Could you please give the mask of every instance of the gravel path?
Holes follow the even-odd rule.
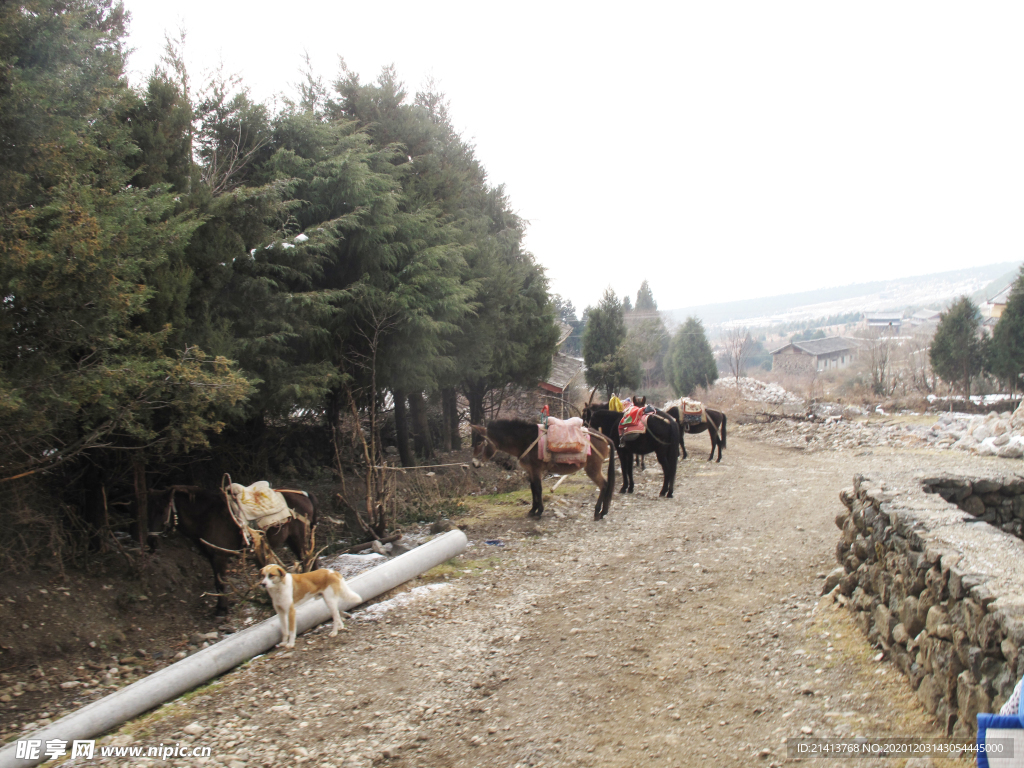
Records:
[[[237,768],[294,764],[348,768],[386,763],[401,766],[774,766],[786,762],[785,740],[801,736],[941,736],[895,667],[879,660],[843,610],[816,607],[824,575],[833,567],[839,492],[857,472],[882,470],[908,483],[916,470],[1009,471],[1007,462],[944,452],[876,447],[859,452],[806,452],[760,442],[755,427],[735,429],[721,465],[699,461],[706,443],[694,438],[694,456],[680,464],[676,499],[659,500],[660,470],[639,471],[633,497],[616,496],[607,520],[592,521],[593,487],[575,479],[562,485],[539,527],[520,519],[526,508],[513,505],[506,518],[469,524],[472,546],[456,579],[374,619],[349,621],[339,638],[319,631],[301,637],[295,651],[260,658],[190,698],[166,707],[109,737],[114,744],[191,744],[212,747],[212,757],[192,763]],[[899,765],[896,761],[857,760],[858,766]],[[500,537],[502,548],[483,543]]]

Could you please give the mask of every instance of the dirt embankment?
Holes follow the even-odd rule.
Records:
[[[270,766],[285,761],[346,768],[389,762],[397,766],[554,765],[782,765],[786,740],[802,734],[941,737],[896,669],[870,647],[843,611],[816,610],[823,577],[833,565],[839,492],[857,471],[878,470],[910,474],[917,470],[983,471],[995,462],[954,453],[879,446],[841,452],[793,450],[758,441],[758,428],[735,429],[721,465],[691,459],[681,464],[675,500],[657,499],[661,472],[648,468],[632,497],[617,496],[607,520],[592,521],[593,486],[574,479],[558,488],[540,525],[525,520],[522,495],[470,498],[470,551],[430,577],[445,586],[369,621],[352,620],[337,639],[320,630],[301,638],[295,651],[264,656],[189,698],[132,723],[111,739],[126,744],[188,743],[213,749],[205,765]]]

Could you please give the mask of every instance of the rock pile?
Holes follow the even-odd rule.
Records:
[[[977,713],[997,711],[1011,694],[1024,669],[1024,656],[1017,651],[1024,642],[1024,570],[1021,566],[1024,542],[986,524],[946,502],[947,497],[965,505],[970,498],[996,520],[1007,510],[1019,509],[1024,480],[1020,477],[975,479],[938,477],[922,479],[920,488],[896,490],[875,479],[858,476],[852,489],[844,490],[840,496],[847,510],[835,519],[843,534],[835,552],[842,566],[829,574],[824,592],[855,610],[856,621],[874,644],[886,651],[909,680],[923,706],[956,738],[973,738]]]
[[[768,423],[744,425],[738,428],[740,433],[780,446],[811,451],[836,451],[877,447],[909,448],[928,447],[965,451],[973,455],[1017,459],[1024,458],[1024,411],[1020,407],[1012,414],[992,412],[986,415],[974,415],[959,413],[944,413],[930,426],[899,422],[894,418],[854,420],[864,413],[839,404],[818,403],[811,406],[807,414],[799,419],[779,419]]]
[[[772,405],[801,405],[805,402],[802,397],[788,391],[776,383],[769,383],[746,377],[740,377],[738,381],[738,388],[736,378],[727,377],[716,380],[716,385],[737,390],[743,400],[765,403]]]
[[[830,417],[822,421],[782,419],[762,424],[747,424],[733,428],[735,433],[783,447],[800,449],[811,452],[822,451],[863,450],[875,447],[895,447],[904,448],[919,447],[928,442],[923,434],[928,429],[918,426],[894,423],[890,420],[878,421],[852,421],[839,417]]]
[[[966,451],[983,456],[998,456],[1004,458],[1024,458],[1024,410],[1019,406],[1012,415],[991,412],[985,416],[950,413],[942,414],[925,439],[936,446]]]

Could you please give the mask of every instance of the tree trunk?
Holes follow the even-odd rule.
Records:
[[[452,396],[454,390],[450,388],[441,389],[440,395],[442,410],[442,447],[445,452],[450,452],[454,449],[457,449],[457,443],[453,438],[457,438],[458,434],[457,429],[457,421],[458,417],[456,407],[457,403]],[[451,428],[454,423],[455,429]]]
[[[484,393],[479,391],[471,390],[465,393],[469,402],[470,410],[470,423],[476,425],[483,425],[484,417]],[[472,445],[475,446],[480,442],[479,436],[474,432],[472,438]]]
[[[331,390],[326,399],[326,421],[330,431],[332,452],[335,463],[335,467],[344,492],[344,478],[341,449],[342,419],[340,393],[336,390]]]
[[[449,388],[442,393],[442,397],[449,403],[450,421],[447,426],[450,434],[451,449],[456,451],[461,450],[461,441],[458,406],[458,395],[455,388]]]
[[[409,395],[409,407],[412,418],[414,445],[416,454],[425,459],[431,459],[434,454],[430,432],[427,410],[427,405],[422,392],[414,392]]]
[[[148,490],[145,469],[145,463],[141,455],[136,455],[133,459],[134,488],[136,499],[136,529],[141,551],[144,552],[148,537]]]
[[[393,388],[396,436],[398,452],[401,463],[404,467],[416,466],[409,448],[409,436],[405,393]]]

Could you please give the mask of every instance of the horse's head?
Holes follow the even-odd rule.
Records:
[[[180,493],[185,494],[190,501],[194,498],[194,487],[175,485],[166,490],[151,492],[148,501],[148,533],[150,537],[171,534],[178,525],[178,509],[176,505],[176,496]],[[180,498],[177,503],[184,503]]]
[[[632,399],[633,405],[640,407],[645,407],[647,403],[646,396],[638,396],[634,395]]]
[[[488,437],[486,427],[478,425],[471,425],[471,430],[482,438],[480,442],[474,447],[472,460],[473,466],[478,468],[482,466],[484,462],[492,459],[496,452],[496,447],[492,440]]]

